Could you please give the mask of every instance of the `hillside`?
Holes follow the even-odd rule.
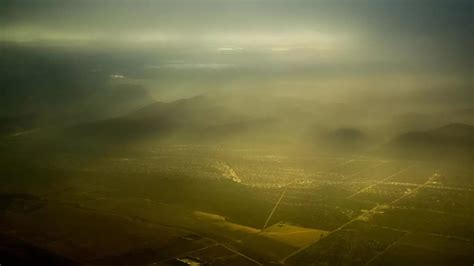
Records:
[[[446,158],[463,159],[470,159],[474,154],[474,127],[470,125],[457,123],[453,124],[449,124],[441,127],[426,131],[417,131],[404,133],[395,138],[386,145],[383,149],[385,154],[392,156],[403,157],[411,159],[442,159]]]
[[[64,136],[81,141],[98,141],[110,143],[122,143],[146,141],[169,141],[190,142],[217,142],[237,138],[243,138],[250,137],[257,138],[264,133],[271,125],[275,125],[276,119],[272,117],[267,117],[256,112],[251,112],[246,109],[240,109],[228,104],[223,104],[218,100],[205,96],[199,96],[167,103],[161,102],[156,102],[130,114],[111,119],[102,120],[73,126],[64,130]]]

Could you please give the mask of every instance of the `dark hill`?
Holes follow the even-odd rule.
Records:
[[[175,140],[206,141],[215,141],[241,134],[253,132],[272,123],[272,119],[249,115],[244,109],[240,110],[224,104],[217,100],[206,96],[199,96],[167,103],[157,102],[149,105],[131,114],[112,119],[103,120],[79,125],[66,129],[64,133],[71,138],[79,140],[92,140],[98,143],[126,143],[152,139],[157,140],[171,139]]]
[[[392,156],[403,157],[411,159],[470,159],[474,154],[474,127],[470,125],[456,123],[458,124],[451,124],[427,131],[410,132],[402,134],[391,141],[384,148],[384,153]]]

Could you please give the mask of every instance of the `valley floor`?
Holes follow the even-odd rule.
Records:
[[[127,156],[117,154],[93,159],[75,155],[62,155],[37,163],[3,160],[1,173],[5,180],[0,190],[0,256],[2,265],[28,265],[34,260],[53,265],[183,265],[190,262],[214,265],[268,265],[273,264],[306,265],[470,265],[474,260],[474,232],[473,213],[474,189],[471,169],[460,169],[436,164],[355,156],[350,157],[283,154],[262,150],[231,150],[206,147],[181,146],[177,147],[157,147],[145,152]]]

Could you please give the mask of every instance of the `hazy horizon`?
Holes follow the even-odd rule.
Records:
[[[472,203],[474,199],[474,15],[474,1],[470,0],[241,0],[5,0],[0,6],[0,251],[0,265],[332,265],[470,265],[474,260],[474,231]]]

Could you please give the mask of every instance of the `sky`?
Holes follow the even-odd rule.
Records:
[[[77,54],[87,55],[89,60],[81,66],[92,71],[101,71],[103,76],[116,82],[133,82],[145,87],[156,99],[168,101],[214,90],[267,90],[277,95],[297,97],[312,97],[329,101],[350,101],[354,99],[371,102],[395,98],[402,102],[410,99],[425,105],[471,106],[474,99],[472,91],[474,33],[473,4],[472,0],[362,0],[358,1],[344,0],[157,0],[81,0],[75,1],[53,0],[5,0],[0,7],[1,42],[7,47],[21,47],[48,55],[60,52],[65,58],[63,62],[76,64]]]

